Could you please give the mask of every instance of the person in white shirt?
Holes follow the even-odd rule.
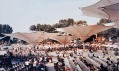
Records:
[[[28,61],[26,61],[25,64],[26,67],[28,67],[30,62]]]
[[[6,71],[1,65],[0,70],[1,71]]]
[[[37,63],[37,60],[35,58],[33,65],[33,67],[36,67]]]

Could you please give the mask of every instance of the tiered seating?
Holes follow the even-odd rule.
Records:
[[[77,62],[73,62],[74,58],[73,60],[69,55],[68,59],[71,66],[73,70],[75,70],[82,71],[82,70],[79,66]]]
[[[59,57],[57,57],[58,61],[57,63],[54,63],[54,67],[56,71],[58,70],[63,71],[65,70],[65,60],[63,58]]]
[[[103,64],[106,68],[108,66],[107,63],[95,57],[92,58],[92,59],[100,64]]]
[[[70,68],[71,71],[72,69],[69,62],[67,58],[64,58],[65,68],[67,67]]]
[[[78,57],[76,60],[80,67],[81,67],[82,71],[90,71],[88,67],[81,61],[80,61]]]
[[[86,57],[86,61],[91,64],[92,64],[97,67],[101,66],[100,65],[100,64],[96,62],[92,59],[88,57]]]
[[[67,57],[67,58],[72,69],[73,70],[75,70],[75,66],[72,60],[71,61],[71,57]]]
[[[117,68],[117,64],[116,60],[117,62],[116,57],[113,61],[112,58],[114,57],[109,57],[111,58],[102,58],[105,59],[107,62],[108,66],[107,67],[108,71],[118,71]]]

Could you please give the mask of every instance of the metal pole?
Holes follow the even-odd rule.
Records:
[[[83,41],[83,51],[85,51],[85,43]]]
[[[63,36],[65,36],[64,43],[64,49],[65,47],[66,39],[66,35]]]

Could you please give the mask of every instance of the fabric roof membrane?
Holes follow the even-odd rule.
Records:
[[[67,28],[63,28],[61,29],[67,33],[71,34],[75,36],[75,38],[79,38],[83,41],[84,41],[91,36],[102,31],[112,28],[112,26],[106,26],[96,25],[82,26],[76,25],[72,25],[74,26],[65,27]]]

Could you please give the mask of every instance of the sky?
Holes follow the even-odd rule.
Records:
[[[41,24],[54,24],[58,22],[59,20],[64,19],[72,18],[76,21],[81,20],[85,20],[89,23],[87,24],[96,24],[99,20],[99,18],[89,17],[88,16],[84,16],[82,12],[79,8],[82,7],[88,6],[93,4],[97,2],[98,1],[100,0],[0,0],[0,24],[8,24],[12,27],[14,32],[28,32],[31,25],[40,23]]]

